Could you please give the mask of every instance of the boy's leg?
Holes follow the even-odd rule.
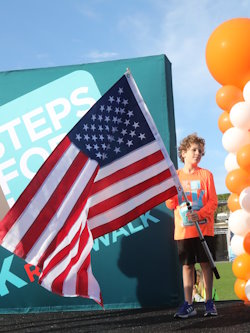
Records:
[[[213,281],[213,272],[212,270],[209,262],[202,262],[204,263],[200,263],[202,270],[204,278],[204,282],[206,294],[206,301],[212,299],[212,295]]]
[[[194,258],[192,240],[187,239],[185,240],[181,240],[177,241],[178,247],[179,260],[182,265],[183,275],[183,281],[184,293],[185,301],[174,316],[176,318],[188,318],[193,316],[197,314],[197,313],[192,304],[192,297],[194,278]]]
[[[194,281],[194,266],[193,264],[189,265],[185,265],[184,263],[183,268],[183,284],[185,301],[189,302],[188,303],[188,304],[192,304],[192,297]]]
[[[217,310],[215,305],[212,299],[213,281],[213,272],[211,268],[210,263],[206,263],[202,262],[204,263],[200,263],[203,273],[205,286],[206,296],[205,307],[205,311],[204,316],[217,316]]]
[[[194,272],[195,254],[194,249],[195,251],[195,245],[194,247],[195,239],[190,238],[192,239],[186,239],[177,241],[178,249],[179,260],[182,265],[183,279],[183,284],[185,301],[189,303],[187,304],[192,304],[192,297],[194,281]]]
[[[196,247],[197,255],[197,261],[200,263],[203,274],[206,296],[206,301],[212,299],[213,279],[213,272],[206,253],[205,252],[200,240],[198,238],[196,243],[197,249]],[[208,246],[212,255],[214,260],[215,260],[215,248],[214,237],[212,236],[205,236],[205,239]]]

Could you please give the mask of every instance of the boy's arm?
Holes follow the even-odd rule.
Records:
[[[170,199],[169,199],[165,202],[168,209],[169,208],[171,210],[173,210],[177,207],[178,203],[178,197],[177,195],[175,196]]]

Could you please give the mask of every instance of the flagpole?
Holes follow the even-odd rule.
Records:
[[[212,255],[205,239],[201,231],[198,221],[196,221],[194,222],[199,235],[200,240],[207,256],[209,260],[210,265],[214,274],[216,278],[216,279],[220,279],[220,276],[218,271],[215,265]],[[192,212],[192,208],[190,203],[187,198],[186,194],[182,188],[182,193],[185,199],[187,206],[189,212]]]

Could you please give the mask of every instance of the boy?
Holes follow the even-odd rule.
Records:
[[[192,296],[194,281],[194,264],[199,262],[203,273],[206,295],[204,316],[216,316],[217,312],[216,308],[212,300],[213,274],[209,261],[199,238],[199,235],[194,222],[198,221],[202,233],[213,256],[214,256],[214,215],[217,205],[217,197],[212,173],[205,169],[200,168],[198,165],[205,151],[205,140],[199,137],[195,133],[188,136],[182,140],[178,149],[178,155],[180,159],[184,164],[183,168],[178,170],[177,173],[183,188],[192,207],[192,212],[188,212],[187,206],[184,200],[179,203],[177,196],[166,201],[166,204],[169,209],[174,209],[175,227],[175,232],[174,237],[177,243],[179,259],[182,266],[184,294],[185,301],[174,317],[185,318],[193,316],[197,314],[192,302]]]

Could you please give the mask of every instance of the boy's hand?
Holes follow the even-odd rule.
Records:
[[[194,210],[193,212],[189,212],[187,213],[188,221],[193,222],[200,220],[199,219],[198,215]]]

